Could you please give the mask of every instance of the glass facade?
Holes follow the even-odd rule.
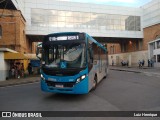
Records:
[[[133,16],[109,14],[104,14],[87,12],[83,12],[67,11],[54,10],[38,9],[31,9],[31,22],[32,26],[50,27],[67,28],[72,28],[79,29],[77,28],[84,29],[89,29],[108,30],[118,30],[123,31],[125,30],[130,31],[141,31],[140,16]]]
[[[158,55],[157,56],[157,62],[160,62],[160,54]]]
[[[157,49],[160,49],[160,41],[157,41]]]
[[[2,37],[2,28],[0,24],[0,40]]]

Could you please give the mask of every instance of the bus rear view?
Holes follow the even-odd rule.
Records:
[[[87,36],[85,33],[73,32],[68,32],[66,33],[60,33],[50,34],[44,37],[44,39],[42,43],[42,56],[41,61],[42,65],[41,70],[41,89],[46,92],[60,93],[77,94],[84,94],[89,92],[94,86],[94,80],[93,83],[88,80],[90,79],[89,70],[88,59],[91,59],[87,56],[89,56],[88,51],[88,41]]]

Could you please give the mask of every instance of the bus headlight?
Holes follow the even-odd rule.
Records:
[[[81,78],[81,80],[85,79],[86,75],[82,75]]]
[[[45,80],[45,78],[41,73],[41,79],[44,80]]]
[[[82,75],[81,77],[77,78],[76,83],[78,83],[87,77],[85,76],[87,75]]]

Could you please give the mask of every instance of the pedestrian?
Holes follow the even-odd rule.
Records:
[[[128,67],[129,61],[127,59],[126,63],[127,68]]]
[[[112,66],[114,66],[114,60],[112,58]]]
[[[122,59],[121,64],[123,67],[123,61]]]
[[[15,70],[14,66],[12,66],[11,71],[11,78],[14,78],[15,76]]]
[[[28,65],[28,72],[30,76],[32,73],[32,67],[30,62]]]
[[[150,62],[150,66],[153,67],[153,60],[151,58]]]
[[[148,67],[150,67],[150,59],[148,59]]]
[[[25,64],[21,63],[21,68],[20,66],[21,72],[21,77],[24,77],[24,65]]]
[[[15,78],[18,78],[18,69],[16,65],[15,68]]]
[[[139,68],[143,67],[142,66],[142,63],[139,59],[138,65],[139,63]]]
[[[142,61],[142,67],[143,67],[145,63],[144,58]]]

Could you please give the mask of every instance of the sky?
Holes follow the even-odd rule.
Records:
[[[153,0],[60,0],[63,1],[70,1],[75,2],[90,3],[100,4],[107,5],[120,6],[135,7],[139,7]]]

